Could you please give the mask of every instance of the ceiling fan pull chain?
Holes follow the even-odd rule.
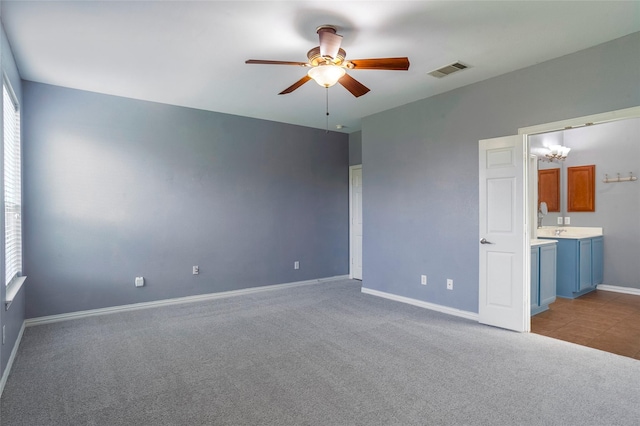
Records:
[[[329,92],[328,87],[325,88],[326,94],[326,133],[328,133],[329,129],[329,99],[328,101],[329,96]]]

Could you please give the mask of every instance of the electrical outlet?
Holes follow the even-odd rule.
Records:
[[[563,223],[563,219],[562,217],[558,217],[557,219],[557,223],[558,225],[562,225]]]
[[[570,225],[570,217],[564,217],[564,224],[566,225]]]
[[[136,287],[140,287],[144,286],[144,278],[142,277],[136,277],[134,282]]]
[[[294,264],[294,269],[296,270],[300,269],[300,266],[299,261],[295,261]]]
[[[447,279],[447,289],[449,290],[453,290],[453,280],[451,279]]]
[[[425,275],[421,275],[421,285],[427,285],[427,276]]]
[[[194,265],[192,269],[192,274],[194,275],[198,275],[199,273],[199,266],[195,265]]]

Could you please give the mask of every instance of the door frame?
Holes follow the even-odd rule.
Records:
[[[529,136],[537,134],[588,126],[598,124],[626,119],[636,118],[640,118],[640,106],[629,108],[574,118],[531,126],[518,129],[518,134]]]
[[[534,190],[529,182],[530,174],[527,170],[527,166],[530,166],[530,147],[529,136],[537,134],[588,126],[627,119],[640,118],[640,106],[639,106],[601,113],[546,123],[520,128],[518,130],[518,135],[522,135],[526,141],[525,145],[526,153],[523,157],[525,172],[525,183],[524,188],[528,193],[524,194],[525,199],[529,203],[533,202],[532,198]],[[525,289],[523,302],[527,304],[527,309],[530,309],[530,301],[528,301],[530,294],[530,272],[524,280],[529,282]],[[525,270],[530,271],[530,261],[530,250],[525,250],[524,263]],[[529,216],[532,207],[525,209],[524,215]],[[530,331],[530,324],[531,320],[529,314],[528,319],[527,333]],[[528,223],[531,219],[525,216],[525,223]]]
[[[362,164],[357,165],[349,166],[349,226],[349,279],[353,279],[353,263],[352,261],[354,257],[354,243],[353,232],[354,232],[352,224],[353,214],[353,171],[357,169],[362,169]]]

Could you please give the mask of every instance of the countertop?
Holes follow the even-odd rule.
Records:
[[[558,242],[557,240],[546,239],[540,240],[542,239],[534,239],[530,240],[530,245],[533,246],[546,245],[550,244],[554,244]]]
[[[536,230],[537,238],[569,239],[579,239],[603,236],[603,228],[599,227],[582,227],[560,226],[545,226]],[[560,234],[556,234],[556,230],[560,230]]]

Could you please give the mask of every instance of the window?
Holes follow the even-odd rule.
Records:
[[[21,203],[21,155],[20,132],[20,119],[19,108],[16,97],[6,78],[3,78],[3,108],[4,130],[4,197],[5,219],[5,285],[9,285],[22,275],[22,236]]]

